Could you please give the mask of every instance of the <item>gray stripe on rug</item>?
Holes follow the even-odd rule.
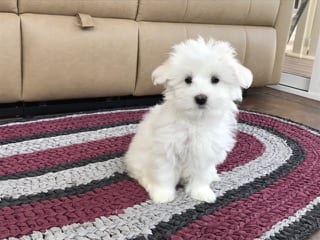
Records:
[[[16,199],[22,196],[34,195],[43,192],[47,192],[51,190],[63,189],[77,186],[87,184],[93,181],[102,179],[113,176],[116,172],[121,173],[125,173],[125,168],[123,162],[120,158],[115,158],[103,162],[93,163],[83,166],[57,172],[53,173],[49,173],[35,177],[31,177],[23,178],[16,180],[12,180],[0,181],[0,200],[4,198],[11,198]]]
[[[102,129],[94,131],[89,131],[78,133],[71,134],[52,137],[30,140],[22,142],[6,144],[7,145],[0,145],[0,157],[7,157],[19,154],[25,154],[43,150],[50,149],[67,146],[75,144],[79,144],[91,141],[99,140],[107,138],[114,137],[122,136],[128,134],[135,133],[137,128],[137,124],[131,124],[110,128]]]

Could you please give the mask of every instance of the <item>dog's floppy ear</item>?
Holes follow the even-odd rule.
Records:
[[[236,77],[241,87],[245,89],[249,88],[251,85],[253,80],[253,76],[251,71],[247,68],[242,65],[236,61],[235,60],[232,64],[235,72]]]
[[[253,77],[251,71],[242,65],[235,59],[236,53],[235,49],[231,46],[229,42],[211,40],[207,43],[218,49],[219,55],[224,56],[230,59],[231,59],[231,64],[235,72],[236,77],[241,87],[246,89],[250,87],[252,83],[253,79]]]
[[[169,80],[168,78],[169,68],[169,64],[166,60],[166,62],[159,66],[153,71],[152,76],[152,80],[154,85],[164,84]]]

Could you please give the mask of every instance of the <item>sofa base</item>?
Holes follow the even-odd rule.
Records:
[[[23,115],[23,104],[21,103],[13,104],[9,103],[11,104],[0,104],[0,119],[6,118],[10,118],[19,117]]]
[[[127,108],[139,106],[151,106],[156,104],[162,101],[162,95],[153,95],[155,96],[133,97],[135,96],[113,97],[103,98],[87,99],[75,100],[55,101],[28,103],[4,104],[0,104],[0,119],[17,117],[30,118],[34,116],[41,115],[68,113],[108,109],[113,109],[126,107]]]

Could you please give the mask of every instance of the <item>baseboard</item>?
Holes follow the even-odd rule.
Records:
[[[307,91],[309,88],[310,83],[310,79],[302,76],[298,76],[293,74],[283,73],[282,72],[281,77],[280,84],[286,86],[291,87],[296,89],[300,89],[304,91]]]
[[[293,94],[303,97],[315,100],[320,101],[320,94],[315,93],[301,90],[286,86],[278,85],[271,85],[267,87],[269,87],[278,90]]]

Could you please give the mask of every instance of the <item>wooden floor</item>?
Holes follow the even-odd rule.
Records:
[[[282,117],[287,118],[296,122],[299,122],[314,128],[320,129],[320,102],[301,97],[283,92],[269,88],[255,88],[249,90],[247,96],[244,100],[240,107],[240,108],[248,110],[253,110],[265,113],[276,115]]]

